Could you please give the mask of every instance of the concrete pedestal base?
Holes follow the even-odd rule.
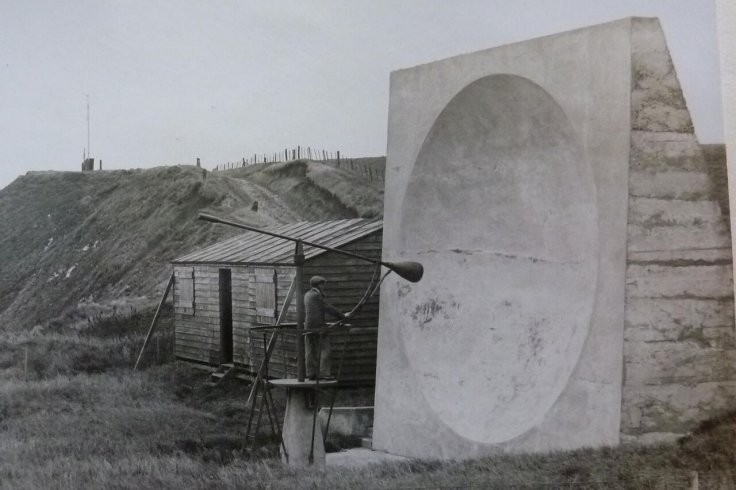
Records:
[[[312,449],[312,439],[315,407],[308,406],[308,397],[312,395],[317,387],[314,381],[299,382],[291,379],[271,380],[272,385],[283,387],[287,388],[287,401],[282,433],[284,445],[281,449],[282,461],[292,467],[298,467],[315,466],[321,468],[325,468],[325,452],[321,427],[317,419],[314,431],[314,441]],[[336,381],[324,381],[319,383],[320,386],[330,386],[335,385]],[[285,446],[287,454],[283,454]],[[313,454],[310,462],[310,452]]]

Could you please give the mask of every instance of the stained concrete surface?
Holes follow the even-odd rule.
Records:
[[[631,20],[626,20],[452,58],[392,73],[384,230],[384,260],[417,260],[425,264],[425,277],[418,285],[391,278],[382,287],[373,448],[403,455],[430,458],[467,458],[500,451],[542,450],[618,443],[619,438],[623,331],[631,76]]]
[[[312,439],[313,431],[314,413],[315,409],[310,407],[306,400],[310,394],[308,389],[287,389],[287,401],[282,430],[283,447],[280,448],[282,461],[292,467],[312,467],[323,468],[326,463],[325,451],[320,424],[316,422],[316,434]],[[284,453],[284,447],[288,453]]]
[[[456,433],[470,440],[484,443],[505,441],[522,434],[540,422],[565,387],[580,354],[589,329],[596,283],[598,246],[595,188],[591,168],[584,159],[580,142],[563,110],[543,89],[526,78],[510,75],[492,75],[473,82],[454,97],[436,120],[419,153],[402,203],[400,246],[415,253],[428,265],[424,281],[403,289],[406,307],[401,313],[412,325],[399,331],[419,387],[433,412]],[[495,395],[477,404],[478,393],[491,392]],[[453,359],[452,366],[437,361]]]

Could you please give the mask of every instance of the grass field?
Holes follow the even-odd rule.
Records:
[[[157,356],[154,348],[147,355],[144,370],[135,374],[130,372],[151,312],[104,319],[72,333],[4,334],[0,339],[0,488],[203,488],[462,488],[690,488],[691,472],[697,471],[701,488],[736,488],[736,412],[705,425],[690,437],[675,444],[643,448],[621,447],[537,455],[503,455],[462,462],[410,462],[386,464],[360,469],[295,470],[282,466],[277,456],[277,446],[265,437],[254,451],[244,444],[247,386],[233,381],[214,388],[204,385],[205,372],[172,362],[170,355],[171,341],[163,327]]]

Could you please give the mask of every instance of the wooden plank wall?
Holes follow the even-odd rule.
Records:
[[[255,320],[255,308],[252,303],[250,293],[252,277],[252,268],[244,266],[228,266],[232,271],[232,300],[233,362],[240,367],[249,367],[250,360],[249,351],[249,339],[247,335],[247,331],[252,325]],[[218,337],[219,335],[219,323],[218,325]]]
[[[378,317],[378,294],[376,294],[350,322],[352,326],[366,328],[363,332],[355,334],[337,334],[331,335],[333,362],[333,374],[337,374],[338,365],[345,349],[341,378],[345,383],[360,384],[371,384],[375,382],[375,372]],[[305,292],[310,288],[309,279],[315,275],[321,275],[328,280],[325,291],[327,301],[341,311],[347,313],[356,305],[363,295],[370,282],[375,266],[367,262],[337,254],[328,252],[308,261],[304,267],[304,288]],[[269,375],[273,377],[296,377],[296,342],[294,334],[286,334],[285,341],[279,340],[270,364]],[[381,258],[383,232],[379,231],[341,248],[377,259]],[[263,356],[263,334],[254,332],[251,336],[251,352],[254,368],[258,366]],[[296,306],[294,301],[289,311],[288,321],[296,321]],[[286,358],[286,372],[284,372],[284,358]],[[328,317],[328,322],[335,321]]]
[[[233,359],[236,364],[248,366],[249,362],[248,337],[242,332],[252,324],[255,318],[254,312],[250,310],[247,300],[250,277],[248,267],[240,266],[198,265],[192,266],[176,265],[174,269],[175,276],[174,291],[175,354],[176,358],[214,365],[219,365],[221,360],[220,343],[219,273],[220,268],[231,269],[233,312]],[[179,277],[190,277],[194,271],[194,310],[178,306],[180,295]]]
[[[263,340],[262,331],[252,336],[249,328],[266,324],[275,324],[276,318],[272,316],[256,315],[256,282],[272,282],[274,269],[277,273],[277,309],[280,311],[286,298],[291,283],[295,274],[294,266],[258,266],[249,268],[249,283],[247,293],[248,308],[247,312],[248,316],[238,327],[238,337],[242,339],[243,347],[248,351],[248,368],[251,373],[256,373],[263,358]],[[295,304],[290,309],[295,311]]]
[[[187,359],[203,363],[212,363],[214,358],[219,360],[219,297],[218,272],[217,268],[202,266],[182,266],[176,265],[174,269],[175,278],[174,291],[175,357],[183,359]],[[186,277],[192,277],[194,273],[194,310],[179,306],[181,295],[181,283],[177,278]]]

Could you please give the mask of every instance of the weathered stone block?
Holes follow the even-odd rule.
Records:
[[[625,386],[623,391],[622,432],[631,435],[642,435],[650,432],[663,433],[669,432],[683,434],[697,426],[700,421],[717,416],[733,408],[733,401],[736,397],[736,381],[717,381],[697,384],[693,386],[676,384],[653,386]]]
[[[636,130],[661,131],[693,132],[693,126],[669,53],[663,33],[656,19],[633,19],[631,31],[633,87],[631,97],[632,119],[632,128]]]
[[[736,380],[736,350],[711,347],[708,342],[699,337],[694,337],[671,341],[627,342],[624,353],[627,386],[677,384],[690,385],[707,382]]]
[[[625,343],[696,340],[709,347],[730,349],[734,347],[734,303],[732,298],[716,299],[689,299],[645,298],[627,297],[626,306],[626,323],[624,337]]]
[[[640,225],[644,227],[682,226],[689,227],[703,225],[709,225],[713,226],[727,221],[722,215],[720,207],[716,201],[664,199],[658,199],[646,197],[631,197],[629,201],[629,223]]]
[[[706,172],[708,169],[706,163],[703,159],[703,152],[694,135],[690,133],[656,132],[645,131],[631,131],[631,169],[635,171],[666,172],[675,170],[690,171],[701,171]]]
[[[627,298],[643,298],[716,299],[727,299],[733,297],[733,275],[731,265],[688,265],[680,266],[644,265],[630,264],[627,269],[627,275],[626,292]]]
[[[682,171],[658,172],[650,170],[646,171],[630,171],[630,195],[636,197],[651,198],[667,200],[677,199],[686,201],[703,200],[710,198],[713,192],[713,185],[710,177],[706,172],[692,171]]]
[[[730,247],[730,229],[728,220],[724,219],[718,222],[706,222],[693,220],[691,226],[649,225],[629,224],[628,229],[628,252],[642,252],[656,250],[711,249]]]

